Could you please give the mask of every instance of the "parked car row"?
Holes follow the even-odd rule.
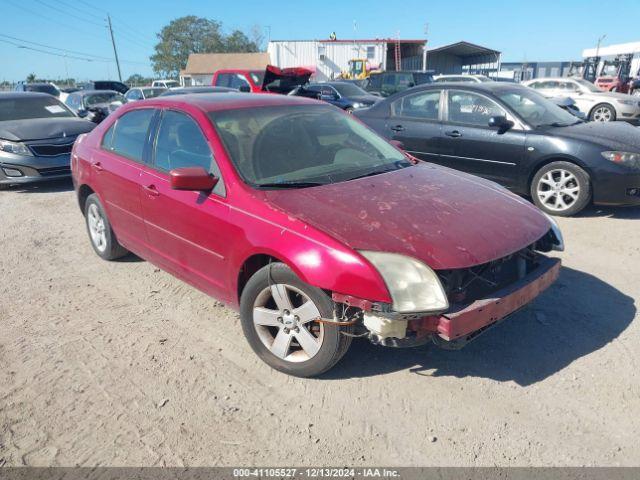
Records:
[[[1,99],[32,113],[12,114],[47,133],[37,134],[13,126],[14,118],[0,123],[2,184],[44,179],[39,156],[45,151],[69,162],[69,152],[51,149],[82,131],[70,154],[72,178],[91,244],[98,256],[111,261],[132,251],[207,293],[240,310],[243,332],[256,354],[274,368],[293,375],[314,376],[332,367],[345,353],[353,336],[363,336],[376,344],[399,347],[420,345],[430,341],[446,348],[459,348],[534,298],[556,280],[561,264],[544,253],[565,247],[558,226],[547,214],[572,216],[591,202],[640,205],[640,136],[627,123],[584,122],[528,87],[496,82],[436,82],[399,91],[388,97],[368,95],[351,82],[296,85],[302,71],[267,71],[255,95],[220,86],[169,89],[154,97],[120,104],[98,126],[77,117],[68,107],[47,94],[15,93]],[[62,126],[54,128],[36,115],[55,118]],[[37,107],[17,106],[31,99],[46,103]],[[531,196],[538,209],[518,195]]]
[[[437,84],[418,87],[390,97],[368,109],[355,112],[359,118],[384,137],[401,143],[406,151],[421,160],[437,163],[495,181],[519,194],[530,196],[539,208],[552,215],[573,216],[590,203],[614,205],[640,204],[640,135],[635,127],[623,122],[604,124],[597,122],[584,122],[560,108],[530,88],[496,82]]]

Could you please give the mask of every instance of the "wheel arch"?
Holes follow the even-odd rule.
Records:
[[[263,252],[261,253],[255,253],[246,258],[242,263],[238,271],[236,282],[236,299],[239,306],[242,293],[248,281],[257,271],[271,263],[282,263],[286,265],[302,279],[304,280],[304,276],[288,262],[270,253]]]
[[[557,155],[552,155],[541,160],[533,166],[528,175],[526,185],[528,194],[530,194],[533,179],[540,169],[541,169],[545,166],[554,162],[564,162],[571,163],[583,169],[589,176],[590,183],[591,183],[592,173],[590,168],[582,161],[574,157]]]
[[[82,213],[84,214],[86,202],[88,197],[96,192],[87,184],[83,184],[79,186],[77,196],[79,207]]]
[[[603,101],[595,104],[589,111],[587,116],[590,119],[593,112],[596,108],[602,105],[606,105],[612,109],[616,118],[618,117],[618,112],[615,106],[611,103],[607,101]]]

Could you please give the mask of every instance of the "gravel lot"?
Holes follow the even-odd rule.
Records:
[[[567,243],[561,280],[531,306],[461,351],[447,352],[430,346],[409,350],[383,349],[358,340],[340,364],[321,379],[295,379],[273,371],[255,357],[243,338],[236,313],[144,261],[132,256],[111,264],[101,260],[92,252],[70,182],[0,191],[0,465],[170,466],[223,465],[416,465],[421,466],[640,465],[640,324],[636,307],[640,294],[640,209],[591,209],[579,218],[559,220]]]

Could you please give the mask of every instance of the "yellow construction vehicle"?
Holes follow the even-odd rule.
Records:
[[[349,71],[343,71],[341,75],[341,79],[353,79],[357,80],[364,79],[369,77],[372,71],[376,71],[374,70],[366,59],[357,58],[349,60]]]

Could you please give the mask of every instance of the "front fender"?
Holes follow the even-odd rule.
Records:
[[[329,291],[372,301],[390,303],[391,299],[383,279],[374,267],[361,255],[331,239],[326,242],[321,242],[290,230],[279,230],[277,234],[261,235],[261,241],[250,245],[235,257],[232,263],[238,266],[236,273],[248,259],[256,255],[266,255],[277,259],[288,265],[302,280],[310,285]],[[238,291],[238,274],[234,277],[233,291]]]

